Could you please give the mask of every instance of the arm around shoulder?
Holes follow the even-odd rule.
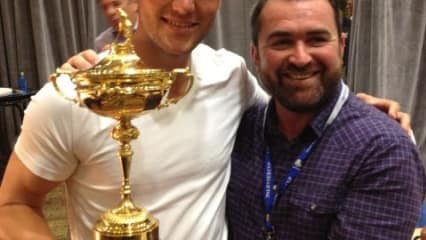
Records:
[[[45,180],[33,174],[24,166],[15,153],[12,153],[2,182],[0,188],[0,221],[0,239],[4,240],[25,239],[36,239],[41,240],[54,239],[49,229],[42,212],[42,206],[48,192],[58,185],[59,183]]]

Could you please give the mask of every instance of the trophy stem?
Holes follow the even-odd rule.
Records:
[[[129,180],[131,161],[133,153],[130,142],[138,137],[139,133],[138,129],[131,124],[131,118],[123,116],[119,118],[119,124],[112,129],[112,138],[120,142],[120,148],[118,153],[121,163],[123,180],[122,178],[121,201],[118,207],[109,210],[103,214],[101,218],[95,226],[94,231],[94,240],[159,240],[158,228],[159,224],[157,220],[150,215],[145,209],[137,207],[132,201],[131,194],[130,180]]]
[[[121,163],[123,180],[121,193],[122,195],[122,199],[129,199],[131,193],[130,180],[130,170],[133,153],[130,142],[135,139],[139,136],[139,132],[137,128],[132,125],[130,119],[126,117],[122,117],[119,121],[119,125],[115,126],[112,132],[112,138],[120,142],[119,158]]]

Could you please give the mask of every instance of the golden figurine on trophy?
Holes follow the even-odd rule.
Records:
[[[133,154],[130,142],[138,137],[139,133],[138,129],[131,124],[132,119],[149,110],[160,109],[178,101],[187,94],[193,84],[193,78],[188,68],[169,71],[145,68],[142,61],[136,54],[131,41],[132,33],[132,25],[125,12],[119,8],[120,20],[119,32],[127,39],[121,43],[112,43],[109,55],[93,67],[85,71],[71,72],[57,71],[52,80],[57,91],[66,98],[86,107],[97,114],[117,119],[118,123],[112,130],[112,138],[121,143],[118,152],[122,173],[121,201],[116,208],[107,210],[93,228],[94,240],[159,240],[159,222],[147,212],[144,208],[135,206],[131,197],[131,188],[129,179],[131,160]],[[68,78],[62,78],[61,75],[68,75]]]

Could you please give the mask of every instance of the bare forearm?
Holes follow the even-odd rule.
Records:
[[[27,206],[23,205],[9,205],[0,207],[0,239],[4,240],[27,239],[49,240],[53,240],[54,238],[49,229],[46,220],[38,213],[33,209]]]

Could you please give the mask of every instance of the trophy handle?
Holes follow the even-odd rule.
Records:
[[[174,69],[171,74],[172,74],[172,84],[167,94],[166,99],[167,99],[164,104],[166,106],[171,103],[176,103],[182,98],[187,95],[187,94],[190,90],[193,84],[193,76],[191,73],[189,68],[184,68],[180,69]]]
[[[65,99],[72,102],[77,103],[78,103],[77,96],[77,94],[75,90],[75,86],[73,82],[69,79],[72,79],[72,72],[65,71],[58,69],[57,69],[55,73],[51,75],[51,80],[54,87],[57,93],[59,94]],[[69,77],[68,82],[63,83],[67,85],[62,87],[61,87],[59,82],[62,75],[68,76]],[[71,89],[64,90],[62,90],[66,88],[74,88],[72,93],[76,96],[72,97],[64,93],[67,91],[71,91]]]

